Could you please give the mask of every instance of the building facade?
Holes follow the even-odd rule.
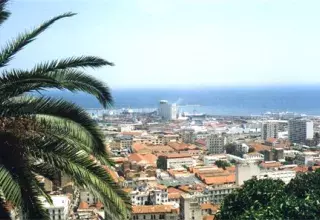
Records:
[[[279,126],[279,124],[275,122],[263,122],[261,126],[261,136],[263,140],[267,140],[269,138],[278,138]]]
[[[212,134],[208,136],[206,140],[206,145],[209,152],[209,153],[214,154],[223,154],[225,151],[224,145],[225,146],[227,142],[227,138],[225,136],[216,134]]]
[[[179,218],[179,209],[171,205],[154,205],[150,206],[133,206],[132,208],[132,212],[131,219],[134,220],[178,220]]]
[[[289,129],[288,134],[289,140],[293,143],[303,143],[308,139],[312,139],[314,134],[313,127],[313,123],[314,122],[303,119],[291,119],[293,120],[289,120]]]
[[[161,100],[159,103],[158,113],[160,117],[164,120],[173,120],[177,119],[177,105],[175,104],[171,104],[166,100]]]
[[[70,208],[70,199],[65,195],[52,195],[51,197],[52,201],[52,204],[49,204],[44,197],[41,197],[39,198],[43,205],[44,209],[45,209],[48,211],[51,220],[63,220],[68,219],[69,212]]]

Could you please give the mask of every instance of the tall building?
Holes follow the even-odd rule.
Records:
[[[289,120],[289,129],[288,136],[290,141],[294,143],[303,143],[308,139],[312,139],[314,134],[313,127],[313,122],[308,120],[302,119],[291,119],[293,120]]]
[[[261,135],[263,140],[267,140],[269,138],[278,138],[279,124],[275,122],[263,122],[261,128]]]
[[[162,119],[165,120],[175,120],[177,117],[177,105],[175,104],[171,104],[166,100],[161,100],[159,104],[158,112]]]
[[[208,136],[206,140],[206,145],[209,152],[213,154],[221,154],[225,152],[224,146],[225,146],[227,142],[227,138],[225,136],[216,134],[212,134]]]

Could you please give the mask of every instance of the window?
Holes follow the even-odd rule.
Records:
[[[159,215],[159,219],[165,219],[165,216],[163,215]]]
[[[147,216],[143,215],[143,219],[146,219],[146,217]]]
[[[87,198],[87,202],[91,201],[89,200],[91,199]]]

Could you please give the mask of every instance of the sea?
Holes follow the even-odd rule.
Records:
[[[155,88],[115,89],[111,90],[114,100],[114,104],[112,109],[133,109],[137,111],[150,111],[158,107],[159,100],[167,100],[172,103],[177,103],[180,112],[197,113],[203,113],[213,115],[230,115],[241,116],[260,115],[266,112],[292,112],[310,115],[320,115],[320,86],[277,86],[263,87],[231,87],[225,88],[221,87],[195,88],[163,88],[159,89]],[[63,98],[77,104],[86,109],[100,109],[101,105],[94,97],[83,93],[72,93],[65,91],[46,91],[43,95],[49,95],[56,98]]]

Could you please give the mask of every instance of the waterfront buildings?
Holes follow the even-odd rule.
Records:
[[[289,120],[289,133],[288,131],[289,140],[293,143],[303,143],[308,139],[312,139],[314,134],[313,127],[313,122],[308,120],[302,119],[293,119]]]

